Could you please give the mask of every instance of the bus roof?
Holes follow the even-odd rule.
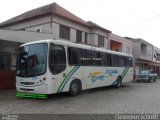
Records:
[[[64,45],[65,46],[79,48],[83,49],[92,50],[100,52],[106,52],[107,53],[121,55],[123,56],[134,57],[130,54],[128,54],[120,52],[110,50],[104,49],[106,48],[101,48],[89,45],[86,45],[82,43],[74,43],[69,41],[61,40],[48,39],[46,40],[40,40],[26,43],[21,45],[20,47],[32,44],[43,43],[52,43],[60,45]]]

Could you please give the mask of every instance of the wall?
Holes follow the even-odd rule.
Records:
[[[66,39],[59,38],[59,27],[60,25],[64,25],[70,27],[70,41],[72,42],[76,42],[76,30],[78,30],[82,31],[82,43],[86,42],[85,41],[85,33],[89,33],[90,32],[90,28],[82,25],[78,24],[66,19],[56,16],[53,17],[52,25],[52,29],[54,38],[59,39],[65,40]]]
[[[53,34],[51,38],[50,36],[49,38],[60,39],[59,36],[59,24],[65,25],[70,27],[71,29],[70,35],[70,39],[72,42],[76,42],[76,30],[78,30],[82,31],[82,41],[84,44],[85,40],[85,33],[88,33],[88,38],[87,43],[93,45],[98,46],[98,35],[101,35],[105,37],[104,46],[104,48],[108,49],[107,48],[108,40],[108,36],[106,32],[99,29],[92,29],[92,31],[90,27],[89,27],[78,24],[71,21],[54,15],[52,19],[51,18],[51,16],[47,16],[23,22],[24,23],[19,23],[15,25],[7,26],[9,27],[5,27],[2,29],[11,30],[18,30],[22,31],[24,30],[30,32],[36,32],[36,28],[41,28],[41,33]],[[52,23],[51,21],[52,20]],[[42,38],[43,40],[43,37]]]
[[[0,70],[0,84],[1,82],[0,86],[0,90],[9,89],[15,89],[15,81],[16,71],[6,70]]]
[[[141,46],[140,46],[140,49],[141,49],[140,53],[141,53],[140,58],[146,60],[152,61],[153,60],[153,55],[152,54],[153,54],[153,46],[149,44],[146,44],[145,42],[141,41],[141,45],[145,45],[145,49],[144,50],[142,50]],[[144,50],[145,50],[145,51]],[[144,52],[143,51],[144,51]],[[145,53],[144,53],[145,52]]]
[[[155,62],[160,63],[160,49],[154,46],[153,47],[153,62]]]
[[[147,49],[147,57],[151,62],[153,59],[153,46],[149,46],[148,44]]]
[[[57,16],[54,16],[53,19],[53,36],[58,39],[62,39],[60,38],[59,37],[59,24],[64,25],[65,25],[71,28],[70,38],[72,42],[76,42],[76,30],[78,30],[82,31],[82,41],[84,44],[85,40],[85,33],[88,33],[88,42],[86,43],[93,45],[98,46],[98,35],[101,35],[105,37],[105,40],[104,44],[105,42],[104,48],[107,48],[107,37],[108,37],[106,32],[103,31],[98,29],[91,30],[91,28],[75,23],[73,23],[73,22],[62,18]]]
[[[90,38],[90,43],[89,44],[96,46],[98,46],[98,35],[91,33],[93,34],[89,34]]]
[[[127,39],[112,33],[109,33],[109,41],[113,40],[114,41],[118,41],[116,42],[122,43],[122,52],[126,53],[126,48],[129,48],[130,49],[130,53],[128,54],[132,54],[132,41],[131,41]],[[109,48],[110,48],[110,47],[109,46]]]
[[[47,23],[50,24],[51,24],[51,16],[45,16],[37,18],[30,20],[29,20],[19,23],[5,27],[2,29],[13,30],[20,30],[26,28],[31,28],[35,26],[40,25],[40,26]]]
[[[107,49],[108,43],[108,33],[99,29],[95,28],[94,29],[93,28],[91,32],[92,34],[90,35],[95,35],[94,41],[94,45],[98,46],[98,35],[104,36],[104,47],[101,47]]]
[[[20,31],[4,30],[0,29],[0,40],[10,41],[24,43],[34,41],[36,40],[49,39],[53,38],[53,35],[51,34],[40,33],[34,32]]]
[[[22,43],[15,42],[11,42],[7,41],[9,42],[1,40],[0,41],[0,47],[1,45],[0,49],[1,48],[0,52],[3,53],[7,53],[10,57],[9,56],[10,60],[8,61],[11,61],[11,70],[15,70],[16,68],[16,64],[17,54],[18,48],[21,44]]]
[[[135,73],[138,74],[139,74],[140,70],[140,66],[136,65],[135,68]]]
[[[31,27],[25,28],[25,31],[36,32],[37,32],[36,29],[39,28],[41,29],[41,33],[45,33],[50,34],[52,33],[51,28],[51,24],[50,23],[46,23],[44,24],[38,25]]]
[[[140,58],[141,54],[141,42],[133,42],[133,55],[135,59]]]

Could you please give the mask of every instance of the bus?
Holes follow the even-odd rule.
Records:
[[[47,40],[41,40],[28,43],[24,44],[19,47],[19,51],[17,59],[16,82],[16,88],[17,92],[37,94],[51,94],[64,92],[68,92],[71,96],[75,96],[79,94],[82,90],[112,85],[117,87],[121,87],[121,85],[125,83],[133,80],[133,66],[132,59],[133,59],[132,55],[120,52],[108,50],[101,48],[93,46],[61,40],[54,40],[51,39]]]

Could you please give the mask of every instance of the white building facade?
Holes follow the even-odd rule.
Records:
[[[76,16],[63,8],[56,3],[52,3],[52,4],[47,5],[24,13],[20,15],[10,19],[2,23],[0,23],[0,42],[6,41],[10,44],[16,44],[16,46],[12,48],[17,50],[17,46],[21,45],[20,44],[32,41],[43,39],[58,39],[85,44],[101,47],[106,49],[110,49],[110,38],[114,38],[115,41],[119,41],[123,46],[122,48],[123,50],[119,52],[126,52],[130,54],[132,53],[132,47],[130,41],[114,34],[111,34],[111,31],[108,30],[92,22],[91,21],[87,22]],[[15,57],[11,57],[11,61],[15,61]],[[5,47],[2,51],[0,48],[0,52],[5,52]],[[13,62],[11,66],[15,66],[15,62]],[[125,50],[128,45],[128,52]],[[16,55],[16,51],[12,54]],[[13,70],[16,69],[12,67]],[[8,53],[7,50],[6,53]]]

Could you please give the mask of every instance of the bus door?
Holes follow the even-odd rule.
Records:
[[[52,75],[52,85],[55,87],[53,88],[55,92],[57,91],[60,85],[63,81],[66,76],[67,71],[66,66],[66,54],[64,46],[52,44],[50,44],[49,57],[49,68]]]

